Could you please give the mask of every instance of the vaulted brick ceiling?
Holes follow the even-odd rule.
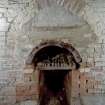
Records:
[[[85,6],[85,2],[82,0],[37,0],[38,4],[39,4],[39,8],[43,8],[47,6],[50,6],[56,4],[64,7],[68,10],[69,10],[73,12],[78,12]]]
[[[77,15],[78,13],[85,5],[82,4],[85,2],[80,2],[83,0],[37,0],[38,8],[39,8],[37,12],[34,17],[30,18],[29,21],[25,22],[26,23],[22,25],[22,28],[26,34],[30,31],[31,32],[30,39],[34,39],[32,38],[35,37],[39,39],[39,36],[43,39],[47,37],[49,39],[54,37],[55,36],[60,38],[63,37],[72,39],[72,44],[74,41],[74,43],[76,42],[78,46],[80,45],[81,47],[81,42],[85,41],[83,42],[86,43],[82,45],[84,46],[90,44],[89,40],[91,39],[92,39],[91,43],[92,42],[96,39],[95,36],[96,37],[91,30],[90,27],[85,20]],[[90,35],[90,37],[86,38],[85,35]],[[75,31],[73,30],[71,29],[75,29]],[[89,38],[91,37],[95,37],[93,38]],[[36,39],[32,41],[34,42]],[[46,37],[43,36],[46,35]],[[73,31],[73,35],[72,33]],[[82,40],[81,38],[82,36]],[[90,39],[88,40],[86,39]],[[91,35],[90,34],[91,32]],[[75,37],[76,36],[78,37]]]
[[[35,26],[74,26],[84,24],[84,20],[81,17],[77,16],[77,12],[78,12],[83,8],[84,4],[85,3],[81,1],[83,0],[37,0],[38,7],[39,11],[36,18],[34,18],[35,20]]]

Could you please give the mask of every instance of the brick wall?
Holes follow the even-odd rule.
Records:
[[[0,104],[4,104],[15,103],[16,93],[15,89],[16,85],[16,82],[24,82],[24,72],[25,62],[29,54],[36,45],[39,44],[42,39],[47,39],[45,38],[52,39],[61,39],[59,40],[69,39],[69,42],[73,44],[79,51],[83,59],[84,65],[88,62],[91,66],[90,70],[93,70],[93,75],[94,75],[100,79],[105,79],[100,77],[104,77],[104,66],[105,60],[103,59],[105,56],[105,44],[104,39],[105,41],[104,32],[105,34],[104,25],[104,17],[105,17],[104,13],[104,9],[105,5],[104,0],[97,1],[87,0],[83,3],[82,0],[70,0],[70,2],[66,0],[56,0],[52,3],[53,5],[57,4],[58,6],[57,8],[62,6],[63,10],[62,8],[60,11],[61,14],[64,9],[65,8],[71,15],[71,11],[72,12],[80,16],[83,20],[84,25],[75,28],[53,29],[54,30],[48,29],[36,28],[36,23],[39,11],[43,14],[43,9],[38,5],[36,0],[14,0],[16,1],[10,0],[0,0]],[[4,94],[8,91],[12,91],[13,94],[8,93],[9,95],[4,96]],[[10,101],[13,99],[14,97],[14,101]],[[42,7],[44,8],[44,4]],[[46,2],[45,5],[46,7]]]
[[[100,81],[95,79],[95,78],[87,75],[89,74],[85,72],[83,73],[82,73],[78,71],[72,71],[72,86],[71,84],[72,90],[72,97],[76,97],[88,95],[97,94],[102,94],[101,89],[102,87],[99,86],[103,83]]]

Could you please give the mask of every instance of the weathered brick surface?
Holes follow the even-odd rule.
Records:
[[[80,53],[82,55],[84,64],[87,66],[87,61],[89,66],[91,66],[90,70],[94,70],[94,72],[97,71],[96,73],[92,73],[99,79],[105,79],[104,77],[105,61],[103,58],[105,57],[105,35],[104,37],[105,31],[105,24],[104,20],[105,16],[105,1],[103,0],[95,0],[97,1],[89,0],[52,0],[54,1],[49,0],[49,3],[47,2],[48,0],[39,0],[36,4],[36,0],[0,0],[0,87],[4,88],[3,92],[5,92],[2,94],[5,94],[7,90],[11,87],[13,86],[15,89],[15,82],[18,81],[22,81],[24,80],[24,76],[23,69],[25,66],[25,62],[29,54],[35,46],[35,45],[39,44],[42,39],[61,39],[61,40],[65,39],[65,38],[70,40],[70,43],[73,43]],[[49,9],[50,5],[55,6],[57,3],[58,7],[54,9],[59,9],[58,12],[62,14],[62,11],[69,11],[70,15],[71,11],[76,14],[80,15],[89,25],[86,24],[82,26],[74,28],[62,29],[58,28],[58,29],[51,28],[49,29],[48,27],[43,29],[44,28],[37,28],[36,26],[38,17],[42,20],[40,15],[45,13],[43,11],[47,12],[42,8],[48,7]],[[11,99],[16,97],[14,96],[16,95],[10,96],[9,97],[7,93],[7,96],[0,96],[0,104],[7,103],[12,102]],[[52,8],[51,12],[54,13],[56,12]],[[2,103],[2,98],[5,99]],[[61,11],[59,8],[60,5]],[[15,94],[15,91],[12,93]],[[40,9],[40,13],[39,15],[39,11]],[[0,90],[0,94],[2,93]],[[48,10],[47,13],[49,14]],[[50,26],[52,25],[51,23]],[[8,100],[7,102],[5,101]]]
[[[16,101],[19,102],[25,100],[37,100],[38,98],[38,87],[37,86],[39,85],[33,82],[29,82],[31,83],[25,83],[17,84],[16,89]]]

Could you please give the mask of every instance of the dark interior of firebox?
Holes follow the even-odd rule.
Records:
[[[53,71],[44,71],[44,83],[50,91],[51,91],[55,94],[56,94],[61,91],[62,91],[63,88],[65,88],[64,84],[65,76],[67,75],[68,71],[62,70],[58,71],[60,70],[57,71],[57,70]]]
[[[52,59],[58,55],[62,55],[61,54],[65,56],[70,55],[70,53],[67,49],[56,46],[47,46],[49,47],[45,47],[40,50],[35,56],[34,59],[35,57],[34,61],[38,62],[42,62],[46,61],[53,62],[52,60],[54,60]],[[67,57],[64,57],[65,63],[67,59],[65,58]],[[72,55],[72,54],[71,53],[71,55]]]
[[[37,62],[42,62],[42,63],[46,62],[55,63],[61,63],[60,57],[61,58],[62,56],[63,62],[64,63],[68,63],[67,55],[70,55],[70,53],[67,49],[56,46],[49,46],[42,48],[37,54],[35,58],[37,58]],[[47,87],[47,88],[55,93],[60,91],[60,90],[64,88],[64,79],[66,75],[68,72],[69,71],[61,70],[46,70],[48,71],[43,71],[44,77],[44,83]],[[56,61],[54,62],[53,60],[54,56]]]
[[[61,105],[68,105],[67,100],[66,94],[65,83],[65,78],[67,75],[69,71],[70,70],[65,70],[61,69],[63,70],[41,70],[41,72],[43,75],[43,88],[40,94],[44,94],[41,96],[39,97],[41,97],[40,104],[41,105],[48,105],[45,103],[49,103],[48,102],[51,98],[52,97],[58,97],[58,100],[61,102]],[[61,47],[55,46],[49,46],[42,48],[35,56],[34,62],[35,60],[38,64],[40,62],[43,63],[58,63],[56,64],[63,63],[68,64],[70,59],[69,59],[66,57],[73,55],[66,49]],[[62,102],[59,98],[62,97]]]

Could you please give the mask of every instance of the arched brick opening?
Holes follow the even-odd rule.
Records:
[[[57,102],[61,105],[70,105],[69,99],[71,91],[70,87],[71,85],[71,81],[72,77],[71,76],[70,71],[75,70],[77,70],[80,66],[80,64],[82,60],[78,52],[71,44],[60,41],[47,40],[47,41],[40,43],[41,44],[33,49],[33,50],[30,54],[26,63],[28,65],[33,65],[36,72],[37,69],[39,76],[38,76],[39,98],[39,105],[50,105],[50,102]],[[67,84],[70,84],[68,88]],[[50,101],[54,99],[56,101]],[[69,91],[69,95],[68,93]]]
[[[69,43],[65,43],[62,41],[46,40],[48,41],[44,41],[39,44],[39,45],[34,48],[28,57],[27,61],[26,59],[26,64],[29,65],[36,64],[37,62],[37,60],[35,59],[40,51],[43,51],[41,50],[50,47],[48,48],[52,47],[56,47],[54,48],[58,47],[59,49],[63,49],[63,52],[64,50],[67,54],[67,52],[71,54],[74,59],[77,64],[78,62],[78,64],[82,62],[82,59],[80,55],[76,49],[72,46],[73,45]]]

